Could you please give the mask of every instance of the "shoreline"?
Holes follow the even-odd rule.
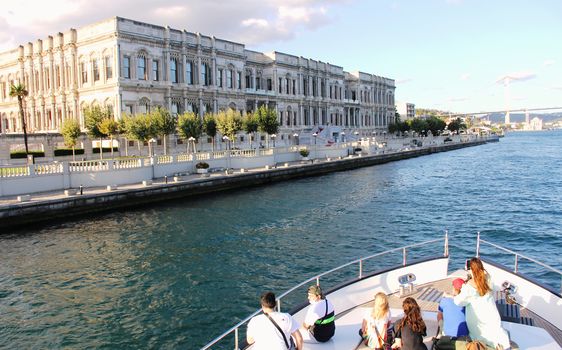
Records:
[[[257,168],[231,174],[213,174],[208,177],[201,177],[197,175],[184,176],[176,182],[167,182],[162,178],[156,179],[151,185],[145,186],[137,184],[125,185],[110,191],[103,188],[88,189],[83,195],[63,196],[60,191],[34,195],[33,201],[12,203],[5,201],[0,204],[0,228],[4,229],[21,227],[30,224],[45,223],[65,217],[74,217],[88,214],[108,212],[117,209],[137,207],[144,204],[150,204],[172,199],[187,197],[195,197],[206,194],[257,186],[299,178],[323,175],[338,171],[344,171],[453,150],[485,144],[490,140],[478,140],[467,142],[439,145],[410,150],[384,154],[353,156],[348,158],[328,160],[324,159],[311,163],[305,163],[299,162],[271,168]]]

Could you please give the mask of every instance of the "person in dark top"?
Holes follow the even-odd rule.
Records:
[[[396,332],[395,341],[392,346],[392,349],[400,348],[402,350],[427,350],[427,348],[423,341],[423,338],[426,334],[426,326],[421,316],[421,310],[414,298],[408,297],[403,301],[404,318],[396,322],[395,327]]]

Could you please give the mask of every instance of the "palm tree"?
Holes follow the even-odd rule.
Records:
[[[23,103],[24,98],[28,96],[28,92],[23,84],[19,83],[15,85],[11,83],[9,94],[12,97],[17,97],[18,100],[19,112],[22,124],[24,136],[25,150],[27,155],[29,154],[27,136],[26,123],[24,114]]]

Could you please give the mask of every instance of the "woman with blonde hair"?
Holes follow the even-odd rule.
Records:
[[[361,334],[367,346],[372,349],[385,349],[385,343],[388,344],[387,331],[390,325],[391,318],[388,300],[386,294],[380,292],[375,295],[373,308],[365,313],[362,323]]]
[[[480,341],[493,348],[497,348],[510,349],[510,344],[508,335],[501,325],[501,319],[495,304],[490,285],[489,276],[484,268],[482,261],[478,258],[471,258],[469,266],[471,271],[472,277],[468,282],[463,285],[460,294],[454,297],[454,303],[460,306],[465,306],[466,321],[471,339]]]
[[[427,350],[427,348],[423,341],[424,336],[426,336],[426,325],[421,315],[421,310],[415,299],[408,297],[403,301],[402,307],[403,306],[404,315],[402,319],[398,321],[395,326],[396,334],[396,338],[392,346],[392,349],[400,348],[402,350]]]

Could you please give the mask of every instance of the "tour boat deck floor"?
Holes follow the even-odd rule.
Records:
[[[319,344],[305,343],[304,349],[309,350],[334,349],[369,349],[360,343],[360,338],[358,334],[363,316],[372,306],[372,301],[337,315],[336,323],[336,336],[327,343]],[[531,347],[538,349],[549,349],[557,345],[548,342],[536,347],[528,342],[541,337],[548,338],[548,333],[560,348],[562,345],[562,331],[531,311],[521,307],[521,316],[533,318],[534,327],[508,322],[501,322],[510,333],[522,350]],[[416,286],[416,291],[408,296],[415,298],[422,310],[422,315],[427,327],[427,335],[423,340],[431,350],[431,340],[436,334],[438,325],[436,319],[439,301],[444,293],[452,294],[452,282],[454,277]],[[392,321],[396,321],[402,316],[402,302],[404,298],[400,298],[397,292],[389,295],[389,303],[391,310]],[[522,334],[528,334],[528,339]]]

